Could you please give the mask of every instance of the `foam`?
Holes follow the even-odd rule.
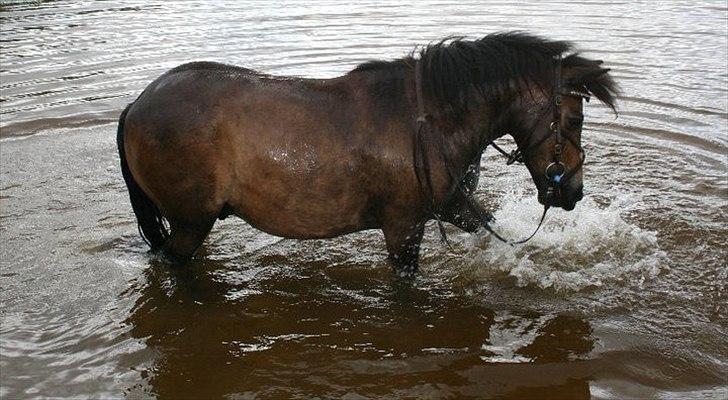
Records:
[[[598,287],[608,283],[620,282],[641,285],[658,275],[666,263],[668,255],[660,249],[655,232],[642,229],[621,216],[639,205],[638,199],[631,195],[618,195],[607,205],[601,206],[588,197],[582,200],[573,211],[568,212],[558,209],[550,210],[540,232],[526,244],[513,246],[502,243],[487,235],[475,236],[469,245],[472,255],[470,269],[474,275],[489,278],[495,273],[505,272],[514,277],[518,286],[535,286],[543,289],[550,288],[557,291],[579,291],[589,287]],[[543,208],[530,196],[525,196],[520,193],[512,193],[505,196],[499,210],[495,213],[496,221],[492,228],[507,238],[519,239],[529,236],[535,228]]]

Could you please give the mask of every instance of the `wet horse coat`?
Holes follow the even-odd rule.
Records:
[[[554,56],[567,52],[571,45],[522,34],[495,34],[476,41],[458,40],[431,45],[421,50],[423,98],[417,99],[413,58],[364,64],[342,77],[322,80],[268,76],[245,68],[207,62],[190,63],[174,68],[154,81],[121,115],[118,136],[122,170],[141,232],[151,245],[179,261],[187,260],[202,243],[216,220],[233,213],[257,228],[274,235],[299,239],[328,238],[366,229],[383,229],[390,258],[399,272],[415,272],[425,222],[435,215],[472,233],[482,225],[486,212],[467,199],[476,183],[480,158],[486,144],[508,132],[522,148],[547,134],[550,119],[541,117],[549,109]],[[593,93],[612,106],[613,83],[599,63],[572,54],[563,60],[565,85]],[[431,188],[425,192],[418,176],[414,150],[418,100],[430,115],[424,151]],[[565,97],[560,122],[577,143],[581,132],[581,99]],[[549,162],[546,148],[532,151],[524,157],[541,195],[547,185],[542,168]],[[571,207],[581,196],[581,171],[565,187],[560,198],[547,200],[558,206]],[[578,150],[568,147],[564,151],[565,167],[577,165]],[[461,181],[469,190],[453,190]]]

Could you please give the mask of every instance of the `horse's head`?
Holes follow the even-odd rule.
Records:
[[[556,58],[553,79],[553,84],[540,90],[533,90],[529,88],[518,103],[520,111],[514,135],[523,158],[538,189],[538,199],[541,204],[572,210],[583,195],[582,170],[585,154],[581,144],[581,136],[584,117],[583,111],[584,101],[588,102],[592,94],[614,110],[616,86],[609,74],[609,70],[601,67],[602,62],[590,60],[576,55],[571,55],[565,58]]]
[[[583,119],[583,102],[594,96],[613,109],[617,90],[616,85],[601,62],[570,54],[574,47],[568,42],[550,40],[520,32],[493,33],[475,41],[457,38],[432,44],[420,51],[419,61],[407,60],[403,65],[414,65],[415,87],[419,119],[425,122],[428,109],[446,134],[457,138],[459,132],[475,136],[459,142],[476,144],[481,151],[501,135],[511,133],[518,145],[518,150],[510,159],[525,162],[539,191],[539,201],[544,204],[572,210],[583,194],[581,169],[585,155],[581,146],[581,134]],[[472,154],[465,152],[465,156],[450,155],[450,159],[472,160]],[[463,149],[473,148],[464,144]]]

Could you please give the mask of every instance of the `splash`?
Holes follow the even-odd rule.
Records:
[[[574,211],[566,212],[559,209],[550,211],[540,232],[526,245],[512,246],[500,242],[488,236],[478,236],[471,244],[473,253],[471,266],[475,275],[483,275],[489,277],[495,273],[505,272],[516,278],[518,286],[536,286],[543,289],[550,288],[556,291],[579,291],[589,287],[598,287],[608,283],[619,283],[642,286],[645,282],[657,276],[667,261],[667,254],[660,249],[655,232],[645,230],[624,219],[622,215],[638,206],[639,202],[631,195],[618,195],[609,204],[602,206],[589,197],[582,200]],[[497,220],[493,228],[508,238],[526,238],[535,227],[542,210],[529,196],[509,195],[495,214]]]

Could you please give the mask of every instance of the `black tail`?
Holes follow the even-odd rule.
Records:
[[[127,163],[124,146],[124,123],[131,104],[129,104],[120,115],[117,133],[117,143],[119,154],[122,174],[127,186],[132,207],[137,219],[140,234],[147,244],[153,249],[159,249],[164,243],[169,234],[165,225],[165,220],[158,208],[144,192],[134,179]]]

